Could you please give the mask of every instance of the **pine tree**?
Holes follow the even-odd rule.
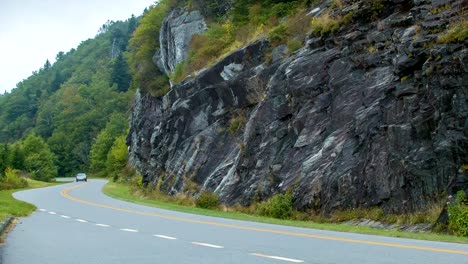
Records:
[[[122,54],[119,54],[116,59],[114,63],[111,75],[111,79],[110,83],[111,85],[116,84],[117,86],[117,91],[122,92],[126,92],[128,89],[130,85],[131,80],[131,76],[128,69],[128,65],[124,58]]]

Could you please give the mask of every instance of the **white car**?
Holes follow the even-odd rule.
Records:
[[[76,182],[83,181],[87,182],[87,175],[84,173],[78,173],[76,176]]]

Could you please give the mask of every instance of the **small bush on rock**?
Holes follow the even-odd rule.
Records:
[[[285,194],[278,194],[273,196],[270,200],[260,203],[258,207],[257,213],[260,215],[265,216],[282,219],[286,219],[291,217],[293,213],[293,208],[292,193],[287,193]]]
[[[468,237],[468,198],[464,191],[459,191],[454,202],[448,206],[449,222],[449,228],[455,235]]]
[[[340,27],[340,25],[339,21],[334,19],[327,14],[326,14],[316,18],[312,19],[311,24],[313,33],[321,36],[326,35],[330,33],[336,32]]]
[[[438,42],[442,44],[456,43],[459,42],[459,43],[464,42],[467,38],[468,40],[468,20],[464,20],[460,22],[452,25],[451,25],[447,31],[443,34],[438,37]]]
[[[203,191],[200,195],[196,200],[195,203],[196,207],[208,209],[214,209],[218,208],[219,204],[219,198],[217,194],[207,191]]]

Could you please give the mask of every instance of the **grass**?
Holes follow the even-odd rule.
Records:
[[[468,237],[459,237],[448,235],[432,233],[417,233],[403,232],[395,230],[382,230],[364,226],[354,226],[341,224],[323,223],[317,223],[309,221],[302,221],[284,220],[235,212],[212,210],[187,206],[179,205],[173,203],[155,200],[151,200],[144,197],[133,195],[130,186],[119,183],[110,182],[104,186],[103,191],[108,196],[118,199],[143,205],[164,209],[189,213],[202,215],[232,219],[282,225],[316,229],[327,230],[385,236],[434,241],[439,241],[468,244]]]
[[[20,190],[24,190],[38,188],[46,187],[56,185],[59,183],[49,183],[43,182],[27,179],[29,187],[21,189],[5,190],[0,191],[0,222],[3,221],[10,215],[17,217],[27,216],[37,209],[35,206],[28,203],[17,200],[13,198],[12,194]]]
[[[468,20],[463,20],[451,25],[450,25],[449,29],[444,33],[439,36],[437,40],[439,44],[460,43],[464,42],[468,37]]]

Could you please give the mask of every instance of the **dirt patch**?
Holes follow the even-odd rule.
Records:
[[[17,218],[13,218],[7,225],[3,232],[0,235],[0,246],[4,244],[5,242],[5,240],[8,234],[16,225],[18,221],[18,219]]]

